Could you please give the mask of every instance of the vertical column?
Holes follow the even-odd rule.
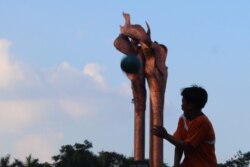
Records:
[[[135,111],[134,120],[134,160],[137,161],[141,161],[145,160],[145,111]]]
[[[165,94],[162,92],[152,92],[154,91],[150,92],[150,107],[151,105],[150,112],[150,128],[151,130],[154,125],[163,126],[163,101],[162,94]],[[157,137],[152,135],[150,131],[150,167],[162,167],[163,163],[163,139]]]
[[[135,77],[131,80],[132,84],[132,89],[134,101],[134,160],[137,161],[144,161],[145,159],[145,119],[146,99],[146,93],[145,82],[145,78],[143,74],[143,70],[141,69],[140,73],[134,76]]]

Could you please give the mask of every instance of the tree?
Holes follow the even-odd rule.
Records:
[[[39,167],[40,166],[39,161],[39,159],[33,158],[31,155],[30,153],[30,155],[26,157],[26,161],[24,165],[26,167]]]
[[[10,155],[6,155],[6,156],[1,158],[0,161],[0,167],[9,167]]]
[[[60,154],[52,157],[53,160],[55,161],[54,166],[57,167],[97,167],[98,165],[97,156],[92,153],[89,149],[92,148],[92,143],[88,142],[90,141],[85,140],[83,144],[77,143],[72,146],[73,145],[66,145],[62,146],[60,150]]]
[[[225,162],[227,163],[222,164],[218,164],[218,167],[248,167],[248,166],[250,162],[250,152],[244,153],[243,153],[240,151],[238,151],[236,155],[232,158],[229,160]]]
[[[92,143],[87,140],[86,140],[82,143],[84,144],[78,143],[73,144],[75,145],[65,145],[61,146],[59,154],[52,157],[53,163],[54,164],[51,164],[47,162],[43,163],[39,163],[39,159],[37,158],[33,158],[31,154],[26,157],[25,156],[25,161],[22,161],[14,158],[14,162],[10,163],[10,155],[6,155],[5,157],[0,158],[0,167],[129,167],[134,161],[134,157],[127,157],[122,154],[121,154],[114,152],[102,151],[97,155],[96,155],[91,151],[89,150],[93,147]],[[168,167],[168,165],[164,164],[163,163],[163,167]],[[250,158],[250,152],[248,155],[248,161]],[[144,161],[149,162],[148,158]],[[220,166],[223,167],[225,166]]]
[[[14,161],[11,165],[11,167],[25,167],[23,162],[17,159],[14,159]]]
[[[52,167],[49,163],[45,162],[47,163],[39,163],[39,159],[35,158],[33,158],[31,154],[30,155],[26,157],[25,162],[23,162],[17,159],[14,159],[14,162],[8,167]]]
[[[113,152],[109,152],[104,151],[100,152],[99,151],[98,162],[100,166],[101,167],[128,167],[130,163],[131,160],[130,159],[125,157],[124,155]]]

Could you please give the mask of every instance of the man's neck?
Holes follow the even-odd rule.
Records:
[[[202,111],[200,110],[196,110],[192,111],[192,112],[189,117],[189,118],[187,119],[192,120],[196,118],[201,115],[204,115]]]

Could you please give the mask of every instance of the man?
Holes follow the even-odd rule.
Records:
[[[208,95],[205,89],[201,87],[197,86],[193,86],[182,89],[181,93],[182,97],[182,105],[183,115],[179,119],[178,125],[177,129],[173,135],[168,134],[164,127],[158,126],[154,126],[152,130],[152,134],[167,140],[175,146],[175,150],[174,167],[181,167],[179,166],[188,167],[217,167],[217,162],[215,152],[215,135],[212,124],[207,117],[202,111],[202,109],[205,105],[207,101]],[[183,151],[185,156],[183,161],[181,162]]]

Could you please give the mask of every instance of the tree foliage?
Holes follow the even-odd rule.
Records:
[[[0,167],[53,167],[48,163],[39,163],[39,159],[35,158],[32,157],[31,154],[30,155],[26,157],[25,161],[23,162],[17,159],[13,159],[15,160],[11,163],[10,162],[10,155],[6,155],[6,156],[1,158],[0,163]]]
[[[130,159],[132,158],[126,158],[125,156],[114,152],[110,152],[102,151],[103,152],[99,152],[98,161],[100,167],[114,167],[118,166],[119,167],[128,167],[132,160]]]
[[[85,140],[83,144],[77,143],[72,146],[73,145],[68,145],[62,146],[60,150],[60,154],[52,157],[53,160],[55,161],[54,166],[57,167],[97,167],[98,165],[97,156],[92,152],[88,149],[92,148],[92,143],[88,142],[90,141]]]
[[[10,155],[6,155],[6,156],[1,158],[0,161],[0,167],[8,167],[10,160]]]
[[[91,150],[93,146],[92,143],[86,140],[82,143],[76,143],[73,145],[65,145],[61,146],[60,150],[58,155],[52,156],[52,163],[44,162],[46,163],[40,163],[38,158],[34,158],[31,154],[25,158],[25,161],[21,161],[15,158],[11,163],[11,155],[7,155],[1,158],[0,159],[0,167],[129,167],[133,162],[133,157],[127,157],[121,154],[114,152],[102,151],[98,153],[98,155],[94,154]],[[250,152],[244,153],[238,151],[236,155],[232,158],[224,163],[218,164],[218,167],[247,167],[250,163]],[[163,164],[163,167],[168,167],[168,164]]]
[[[243,153],[240,151],[238,151],[236,155],[229,160],[228,160],[223,164],[218,164],[218,167],[248,167],[248,166],[250,162],[250,152],[244,153]]]

